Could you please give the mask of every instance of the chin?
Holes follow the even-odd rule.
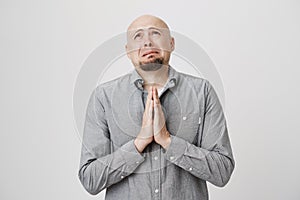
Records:
[[[139,63],[139,67],[144,71],[155,71],[159,69],[163,66],[163,60],[164,62],[163,58],[157,58],[152,60],[151,60],[147,62],[141,62]]]
[[[152,63],[146,63],[148,64],[144,64],[140,65],[140,68],[144,71],[156,71],[160,69],[163,65],[162,64]]]

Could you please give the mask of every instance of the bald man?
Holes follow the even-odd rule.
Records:
[[[211,85],[207,80],[178,72],[169,65],[170,56],[175,47],[175,42],[166,23],[158,17],[147,15],[143,15],[132,22],[128,27],[127,36],[126,52],[134,67],[133,71],[121,77],[98,86],[93,92],[88,104],[85,123],[79,173],[79,178],[85,189],[91,194],[95,195],[107,188],[105,199],[110,200],[146,200],[159,199],[163,200],[208,199],[207,181],[217,186],[225,186],[229,180],[234,168],[234,161],[227,129],[226,120],[216,93]]]

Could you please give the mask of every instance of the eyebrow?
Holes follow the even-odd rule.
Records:
[[[145,30],[143,29],[139,29],[137,30],[132,34],[134,35],[139,32]]]
[[[146,29],[151,30],[156,29],[154,30],[159,30],[159,31],[163,28],[152,27],[148,27],[150,28],[143,28],[145,29],[141,28],[136,30],[133,34],[134,36],[137,32],[141,31],[144,31]]]

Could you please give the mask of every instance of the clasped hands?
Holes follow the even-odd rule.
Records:
[[[164,114],[162,110],[161,104],[159,99],[158,94],[157,88],[151,86],[149,92],[148,91],[147,101],[145,106],[145,110],[143,115],[142,126],[141,130],[134,142],[135,145],[138,151],[141,153],[147,145],[151,143],[153,140],[160,145],[166,150],[171,142],[171,140],[170,135],[166,127],[165,119]]]

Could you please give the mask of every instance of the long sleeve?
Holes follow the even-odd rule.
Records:
[[[234,168],[235,164],[229,139],[227,127],[224,114],[216,93],[207,80],[205,92],[206,92],[205,97],[204,115],[199,128],[198,135],[198,143],[196,146],[177,136],[171,135],[171,143],[165,153],[165,158],[174,164],[188,171],[195,176],[203,180],[205,180],[217,186],[222,187],[226,185],[229,180]]]
[[[98,87],[92,94],[90,98],[86,112],[86,117],[85,121],[83,138],[79,171],[78,175],[81,182],[85,189],[91,194],[95,195],[104,189],[122,180],[127,176],[134,172],[134,171],[145,159],[137,150],[134,144],[134,140],[133,139],[124,144],[112,153],[112,145],[114,145],[110,139],[110,134],[105,114],[105,110],[100,100],[101,92]]]

